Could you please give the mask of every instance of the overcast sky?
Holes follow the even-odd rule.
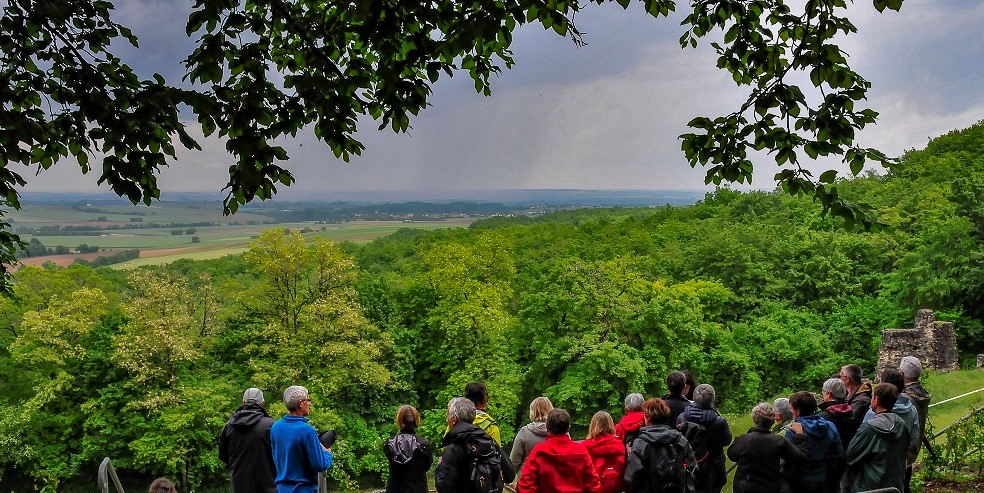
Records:
[[[577,49],[572,42],[533,24],[517,31],[514,40],[515,67],[494,80],[492,97],[475,94],[471,79],[462,73],[436,84],[430,107],[413,120],[409,135],[376,130],[376,124],[367,120],[358,135],[367,150],[348,164],[334,158],[329,149],[308,133],[284,144],[292,157],[286,165],[295,175],[295,190],[357,191],[362,190],[459,190],[533,188],[617,189],[702,189],[704,170],[690,168],[680,150],[678,136],[688,131],[686,123],[697,115],[716,116],[734,110],[744,97],[726,72],[716,69],[714,54],[705,47],[682,50],[678,44],[681,14],[659,21],[643,14],[638,1],[626,12],[614,4],[588,4],[576,20],[589,45]],[[867,104],[882,114],[877,125],[860,134],[860,143],[896,155],[907,149],[923,147],[930,138],[984,119],[984,2],[973,0],[906,0],[901,12],[876,13],[869,0],[860,0],[849,11],[860,32],[841,41],[853,67],[874,84]],[[141,50],[131,63],[145,75],[157,71],[176,81],[183,73],[179,63],[192,49],[193,42],[183,35],[190,2],[170,0],[117,0],[119,19],[141,38]],[[225,184],[232,159],[218,140],[204,140],[204,152],[183,152],[159,178],[165,201],[169,191],[219,191]],[[27,192],[96,190],[97,172],[82,177],[77,166],[65,161],[38,176],[28,176]],[[775,167],[765,155],[758,163],[753,187],[771,190]],[[811,164],[818,169],[841,165],[831,161]]]

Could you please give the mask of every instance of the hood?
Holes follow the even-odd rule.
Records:
[[[900,416],[905,420],[910,414],[914,420],[918,420],[918,412],[915,406],[912,402],[909,397],[904,394],[900,394],[893,407],[892,412]]]
[[[619,425],[627,432],[633,432],[639,429],[644,425],[645,417],[644,413],[641,411],[632,411],[628,413],[620,420]]]
[[[898,415],[893,412],[885,412],[876,415],[869,420],[867,422],[871,429],[882,438],[892,441],[900,440],[905,430],[905,425],[902,419]]]
[[[585,440],[581,443],[588,449],[589,453],[592,457],[607,456],[624,456],[626,447],[620,439],[611,434],[603,434],[589,440]]]
[[[636,438],[650,444],[656,444],[663,445],[672,443],[676,441],[678,437],[682,436],[679,431],[666,425],[651,425],[640,428],[640,435]]]
[[[547,430],[545,422],[532,422],[524,426],[528,431],[538,436],[545,437],[548,435]]]
[[[688,421],[704,424],[712,423],[721,416],[715,409],[706,409],[700,408],[694,405],[687,406],[681,415]]]
[[[855,393],[855,395],[864,395],[870,397],[873,391],[873,387],[870,382],[864,380]]]
[[[930,402],[931,396],[927,390],[922,386],[920,382],[916,381],[905,385],[904,389],[904,393],[917,404]]]
[[[249,428],[257,424],[262,418],[270,418],[265,409],[256,404],[250,403],[241,406],[229,419],[229,424],[236,428]]]
[[[418,436],[414,434],[404,433],[400,433],[387,441],[386,446],[391,453],[391,457],[394,462],[400,464],[407,464],[413,458],[414,454],[422,445]]]
[[[850,404],[843,401],[830,401],[819,404],[819,408],[829,413],[833,416],[846,418],[850,416],[853,410]]]
[[[442,449],[453,443],[464,442],[471,438],[480,438],[488,435],[485,431],[471,423],[463,422],[459,422],[442,438],[441,445]]]
[[[808,416],[801,416],[796,420],[802,425],[804,433],[809,437],[815,439],[824,440],[832,437],[836,432],[836,428],[834,424],[818,415],[810,415]]]

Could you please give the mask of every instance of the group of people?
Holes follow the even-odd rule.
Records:
[[[290,386],[284,391],[283,400],[289,413],[275,422],[264,408],[265,400],[262,391],[257,388],[250,388],[244,392],[242,404],[230,418],[219,437],[219,457],[226,465],[231,475],[233,493],[257,492],[262,493],[317,493],[319,486],[319,473],[328,470],[334,461],[330,448],[334,438],[334,431],[326,431],[320,435],[308,422],[312,401],[307,389],[301,386]]]
[[[752,409],[753,428],[737,439],[728,449],[728,457],[738,465],[733,491],[744,493],[774,491],[777,487],[804,493],[850,493],[889,488],[908,493],[914,464],[926,439],[925,426],[931,396],[919,381],[922,371],[921,362],[914,356],[903,357],[897,369],[886,369],[879,374],[877,386],[862,381],[862,369],[854,364],[842,366],[838,374],[823,382],[820,403],[811,392],[797,392],[788,398],[777,399],[773,404],[761,403]],[[773,430],[782,437],[774,437]]]
[[[891,487],[908,493],[912,467],[920,451],[930,396],[919,382],[922,370],[919,359],[907,355],[896,369],[883,370],[876,385],[863,381],[861,367],[847,364],[823,384],[819,399],[805,390],[752,408],[753,428],[734,440],[726,419],[715,409],[716,392],[710,384],[699,384],[686,372],[672,372],[666,377],[667,395],[647,399],[635,392],[624,399],[624,414],[618,422],[605,410],[593,414],[585,440],[575,442],[570,435],[572,416],[545,397],[534,398],[529,407],[530,423],[519,429],[508,455],[503,448],[498,424],[485,410],[490,398],[483,382],[468,383],[462,396],[451,399],[446,410],[447,428],[439,446],[442,450],[435,472],[437,493],[477,493],[500,492],[509,485],[520,493],[613,492],[650,493],[662,492],[719,493],[727,482],[726,457],[738,465],[733,484],[735,493],[852,493]],[[220,437],[220,457],[232,472],[233,492],[314,493],[317,489],[317,472],[329,469],[333,456],[306,419],[311,403],[304,387],[289,387],[283,401],[291,413],[275,423],[264,410],[262,391],[250,388]],[[399,432],[382,445],[389,464],[388,493],[427,493],[427,474],[433,466],[434,451],[429,441],[416,433],[421,420],[415,407],[403,404],[395,414]],[[270,452],[257,454],[265,442]]]

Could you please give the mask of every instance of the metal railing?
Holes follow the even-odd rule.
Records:
[[[104,458],[99,467],[97,475],[97,480],[101,493],[109,493],[109,480],[111,479],[116,489],[116,493],[125,493],[114,467],[109,457]]]

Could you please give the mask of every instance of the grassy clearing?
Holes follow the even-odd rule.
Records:
[[[923,378],[925,387],[933,396],[931,403],[941,402],[949,398],[961,395],[984,387],[984,370],[958,370],[953,372],[943,373],[932,373]],[[984,405],[984,392],[979,392],[956,400],[931,407],[929,417],[932,424],[932,429],[939,430],[951,424],[971,411]]]
[[[164,265],[181,259],[206,260],[220,258],[229,255],[237,255],[242,253],[247,249],[244,247],[228,248],[202,251],[178,253],[171,255],[165,255],[152,257],[140,258],[117,264],[110,266],[117,269],[129,269],[142,266],[151,265]]]
[[[393,233],[400,229],[407,228],[432,230],[467,226],[473,219],[463,220],[405,223],[397,221],[370,221],[346,223],[339,225],[317,225],[310,223],[293,223],[267,226],[263,228],[253,226],[247,227],[207,227],[199,228],[195,235],[200,237],[201,243],[191,244],[189,235],[168,236],[158,235],[149,240],[143,237],[132,239],[132,244],[144,241],[147,246],[129,246],[142,249],[141,258],[114,265],[113,268],[126,269],[147,265],[164,265],[180,259],[202,260],[219,258],[228,255],[240,254],[246,250],[248,242],[265,229],[271,227],[283,227],[293,230],[300,230],[306,227],[315,230],[304,235],[307,238],[325,237],[334,241],[349,241],[357,243],[365,243]],[[98,243],[89,243],[105,247],[106,245]]]

